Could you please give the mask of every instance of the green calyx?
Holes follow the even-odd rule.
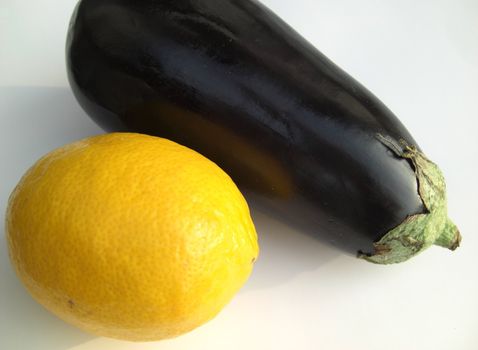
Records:
[[[412,215],[408,217],[399,225],[384,235],[379,241],[374,243],[374,254],[358,256],[368,261],[379,264],[390,264],[406,261],[434,244],[454,251],[459,245],[461,240],[460,232],[448,217],[446,194],[446,187],[443,175],[437,165],[432,162],[421,152],[414,148],[403,143],[399,146],[392,140],[381,135],[376,135],[379,140],[399,157],[409,159],[413,165],[417,179],[419,194],[428,213]]]

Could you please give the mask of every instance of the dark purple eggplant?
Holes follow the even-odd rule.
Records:
[[[426,158],[413,138],[393,113],[370,92],[333,63],[266,7],[253,0],[83,0],[78,3],[72,18],[67,39],[67,64],[69,81],[76,97],[87,113],[106,130],[139,132],[168,138],[199,151],[226,170],[245,193],[247,198],[285,220],[344,250],[376,263],[391,263],[405,261],[434,243],[454,250],[460,243],[460,234],[447,215],[445,184],[439,168]]]

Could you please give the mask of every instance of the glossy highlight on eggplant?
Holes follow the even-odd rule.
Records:
[[[369,91],[338,67],[265,6],[254,0],[83,0],[78,3],[72,18],[67,39],[67,67],[70,84],[81,106],[100,126],[109,131],[131,131],[165,137],[196,150],[214,161],[230,175],[249,199],[278,217],[343,250],[379,263],[392,263],[406,260],[441,238],[443,246],[454,249],[459,243],[460,237],[457,229],[447,218],[444,185],[439,169],[426,159],[415,141],[395,115]],[[425,197],[431,192],[440,194],[440,201],[430,203]]]

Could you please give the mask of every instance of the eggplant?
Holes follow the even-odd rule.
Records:
[[[77,99],[86,112],[105,130],[138,132],[168,138],[196,150],[214,161],[228,173],[254,204],[326,242],[371,262],[384,264],[402,262],[434,244],[454,250],[460,243],[460,233],[447,214],[445,182],[439,168],[426,157],[411,135],[393,113],[369,91],[332,62],[265,6],[253,0],[81,0],[76,7],[71,20],[66,43],[66,57],[69,82]]]

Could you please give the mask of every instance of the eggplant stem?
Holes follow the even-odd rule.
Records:
[[[379,140],[387,147],[400,157],[408,159],[412,162],[417,179],[419,196],[428,212],[409,216],[399,225],[385,234],[380,240],[374,243],[375,250],[372,255],[360,255],[360,257],[368,261],[379,264],[390,264],[406,261],[434,244],[454,251],[460,245],[461,237],[459,230],[448,217],[447,208],[446,187],[443,175],[437,165],[432,162],[421,152],[415,148],[403,143],[391,142],[389,138],[380,135]],[[405,145],[400,153],[398,145]]]
[[[443,230],[441,234],[434,243],[436,245],[452,250],[452,251],[459,247],[462,239],[461,235],[457,227],[452,221],[448,219]]]

